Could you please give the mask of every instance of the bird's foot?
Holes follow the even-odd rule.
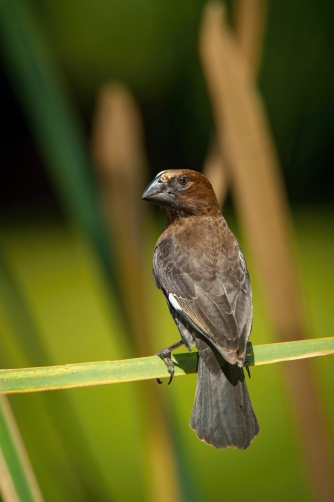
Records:
[[[167,369],[170,375],[170,379],[169,380],[168,385],[172,382],[174,375],[174,364],[171,358],[171,352],[168,347],[167,349],[163,349],[155,354],[156,355],[158,356],[163,360],[167,367]],[[159,379],[156,381],[160,384],[163,382]]]
[[[251,378],[250,369],[249,370],[250,365],[248,359],[247,361],[247,357],[244,362],[244,365],[243,365],[245,368],[248,374],[249,378]]]
[[[167,369],[170,375],[170,379],[169,380],[168,385],[172,382],[174,375],[174,364],[171,358],[171,352],[184,344],[182,340],[170,346],[163,349],[156,353],[154,354],[158,356],[163,360],[167,367]],[[157,377],[157,381],[160,385],[163,382],[158,378]]]

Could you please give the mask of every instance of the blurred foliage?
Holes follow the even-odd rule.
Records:
[[[87,489],[88,478],[83,479],[70,468],[69,460],[80,446],[76,440],[67,442],[62,439],[47,401],[56,405],[60,396],[58,392],[11,396],[11,401],[40,485],[46,500],[110,500],[146,500],[144,480],[150,478],[146,456],[141,423],[144,418],[140,397],[142,382],[63,391],[69,403],[64,403],[59,411],[63,421],[68,421],[69,405],[74,408],[87,448],[85,462],[89,465],[93,462],[105,481],[104,497]],[[36,322],[46,349],[53,364],[122,358],[126,354],[119,336],[122,330],[117,313],[110,308],[109,294],[91,248],[79,234],[67,230],[56,221],[51,227],[49,223],[26,224],[9,224],[2,229],[3,252]],[[217,451],[198,441],[188,425],[194,395],[196,375],[178,379],[169,387],[163,385],[159,389],[170,401],[170,409],[175,421],[175,437],[184,451],[179,473],[184,462],[191,475],[191,485],[200,500],[220,501],[223,493],[227,500],[244,500],[246,487],[248,500],[267,501],[269,491],[271,500],[308,500],[308,487],[294,438],[294,422],[280,382],[280,365],[253,368],[249,388],[261,425],[261,433],[248,451],[240,452],[233,450]],[[330,302],[331,280],[334,273],[332,256],[334,244],[329,224],[334,212],[299,211],[296,215],[298,250],[302,258],[302,269],[315,336],[331,335],[332,318]],[[155,320],[157,350],[178,336],[162,297],[152,284],[152,314]],[[1,315],[1,367],[28,366],[29,361],[18,345],[6,315]],[[268,343],[272,340],[251,263],[250,272],[253,278],[255,310],[256,314],[252,337],[254,343]],[[319,373],[319,388],[324,397],[333,395],[332,361],[330,357],[316,360]],[[334,433],[334,400],[325,399],[329,422]],[[231,223],[231,214],[226,216]]]
[[[106,244],[98,200],[89,166],[89,157],[81,128],[74,113],[60,74],[41,32],[40,28],[28,3],[21,0],[14,4],[7,2],[0,4],[0,22],[4,62],[18,96],[37,144],[66,213],[77,226],[90,236],[107,268],[110,263],[109,256],[111,251],[106,248]]]
[[[74,84],[92,100],[98,85],[113,78],[117,78],[130,84],[132,88],[143,93],[161,94],[171,87],[182,63],[192,53],[196,50],[197,28],[204,0],[192,2],[188,1],[182,3],[163,1],[157,3],[151,0],[112,1],[100,0],[93,4],[88,0],[81,1],[79,10],[77,2],[67,2],[63,0],[56,3],[37,0],[33,2],[37,7],[46,27],[51,30],[50,34],[58,53]]]
[[[12,483],[6,483],[2,482],[1,491],[4,500],[16,500],[16,495],[18,500],[25,502],[43,502],[41,495],[28,459],[20,438],[14,418],[9,405],[5,396],[0,395],[0,426],[1,448],[1,464],[0,468],[2,480],[10,477]]]
[[[123,1],[111,0],[81,1],[79,9],[77,2],[34,0],[42,23],[49,36],[72,90],[88,122],[93,105],[97,87],[106,81],[116,78],[125,82],[134,90],[142,106],[147,131],[148,153],[156,172],[165,168],[184,167],[201,169],[212,129],[211,115],[197,55],[197,33],[204,0],[178,2],[174,1],[130,0]],[[292,200],[318,199],[333,196],[327,183],[334,180],[332,172],[334,112],[334,33],[332,28],[334,16],[334,4],[329,0],[283,0],[279,2],[268,1],[264,56],[258,83],[265,98],[271,124]]]
[[[109,500],[110,493],[127,496],[134,500],[140,499],[143,488],[140,474],[143,457],[139,457],[141,437],[140,433],[141,405],[138,394],[134,388],[101,388],[96,392],[63,394],[25,395],[20,400],[15,395],[10,400],[16,415],[26,445],[46,500]],[[2,235],[7,267],[20,290],[30,316],[39,332],[44,349],[49,356],[43,363],[48,363],[123,358],[126,353],[121,334],[123,330],[100,269],[89,246],[74,234],[56,224],[10,230]],[[10,350],[18,335],[7,310],[3,312],[1,323],[2,342],[1,355],[1,367],[34,365],[33,349],[23,352],[23,344],[17,344]],[[119,433],[120,428],[126,430],[127,448],[121,448],[124,440]],[[21,308],[16,314],[15,319],[25,321],[25,310]],[[31,332],[26,341],[32,344],[38,340]],[[133,471],[130,484],[125,473],[127,469]],[[113,407],[123,411],[120,415],[114,412]],[[20,254],[24,248],[26,252],[24,260]],[[113,464],[113,477],[108,475]],[[10,299],[15,307],[18,303]],[[1,307],[5,304],[2,296]]]
[[[1,228],[0,363],[3,368],[125,358],[131,353],[129,330],[120,305],[119,293],[105,269],[118,264],[109,258],[86,143],[76,111],[89,128],[97,87],[113,77],[123,80],[134,89],[143,110],[149,158],[154,172],[169,167],[200,168],[212,133],[211,114],[197,58],[197,32],[203,2],[91,1],[74,2],[37,0],[11,2],[2,1],[3,47],[6,74],[24,111],[30,132],[49,173],[50,184],[62,207],[63,221],[53,220],[49,215],[8,219]],[[11,396],[10,401],[43,494],[47,501],[151,500],[152,471],[147,444],[147,411],[144,406],[142,382],[32,395]],[[333,32],[331,28],[332,2],[286,1],[269,3],[265,55],[259,79],[293,199],[320,199],[329,196],[329,164],[334,113],[333,86]],[[248,451],[216,451],[196,439],[188,424],[195,388],[195,376],[179,379],[170,387],[162,386],[158,389],[167,400],[172,427],[172,439],[183,500],[269,500],[310,500],[309,487],[295,439],[296,427],[282,388],[279,365],[253,369],[249,388],[263,431]],[[331,299],[334,243],[332,230],[333,211],[302,211],[296,214],[298,246],[301,257],[301,268],[316,337],[331,336],[333,325]],[[156,350],[171,343],[178,333],[163,300],[147,271],[147,289]],[[330,358],[318,359],[319,392],[323,395],[330,425],[334,431],[334,404],[326,396],[334,394]],[[251,262],[256,317],[252,337],[253,343],[270,343],[271,335]],[[149,222],[147,248],[152,249],[164,223],[161,214]],[[24,190],[33,190],[28,163],[23,162],[13,183],[27,179]],[[151,251],[145,254],[144,270],[151,268]],[[143,285],[135,283],[132,288],[141,296]],[[7,120],[17,121],[19,111]]]
[[[44,32],[57,59],[74,105],[89,132],[97,88],[111,79],[118,79],[129,85],[139,99],[144,117],[148,155],[153,173],[167,168],[182,167],[201,169],[213,128],[210,109],[197,54],[197,38],[199,22],[204,1],[186,2],[139,0],[111,1],[102,0],[77,2],[30,0],[40,30]],[[332,90],[334,86],[334,34],[332,28],[334,5],[331,0],[283,0],[279,2],[268,1],[266,30],[264,44],[263,61],[259,77],[259,84],[265,100],[291,200],[297,201],[332,199],[333,172],[331,168],[333,161],[334,96]],[[8,97],[1,103],[6,111]],[[9,112],[18,114],[13,104]],[[4,153],[8,147],[8,139],[3,145]]]

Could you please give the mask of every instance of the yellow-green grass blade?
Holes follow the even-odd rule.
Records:
[[[2,388],[2,392],[8,394],[61,389],[99,385],[169,377],[166,366],[160,358],[155,356],[117,361],[108,361],[71,364],[47,367],[0,370],[0,380]],[[247,352],[247,358],[250,365],[255,366],[318,356],[334,354],[334,337],[329,338],[313,339],[291,342],[266,344],[253,347],[250,345]],[[175,366],[175,376],[180,376],[197,372],[197,353],[182,353],[173,355]]]
[[[27,317],[14,325],[8,315],[4,299],[0,302],[1,368],[14,368],[106,359],[114,360],[131,356],[126,348],[123,327],[111,292],[105,285],[103,273],[87,240],[57,224],[27,224],[16,227],[7,227],[1,231],[3,248],[6,259],[18,287],[23,293],[48,355],[42,362],[27,356],[26,345],[14,346],[19,328],[21,338],[25,322],[29,322]],[[102,386],[98,388],[77,389],[70,392],[11,395],[11,403],[38,479],[46,498],[51,501],[64,500],[87,501],[92,499],[105,500],[127,498],[135,501],[145,499],[142,463],[143,440],[138,430],[144,419],[139,386],[128,385],[126,389],[116,386]],[[24,315],[21,302],[13,315],[20,316]],[[118,403],[119,409],[116,414],[111,406],[114,401]],[[127,439],[127,448],[122,448],[125,435]],[[127,469],[132,469],[129,481]],[[30,338],[31,345],[36,338]]]
[[[53,361],[46,347],[44,335],[38,327],[35,310],[29,300],[24,287],[17,277],[17,269],[8,253],[3,253],[1,241],[0,250],[0,308],[1,316],[5,317],[0,324],[1,340],[0,347],[1,351],[0,362],[2,367],[14,367],[13,359],[20,358],[19,352],[23,352],[25,360],[24,365],[30,366],[42,364],[51,365]],[[30,402],[29,409],[31,413],[47,420],[54,425],[55,439],[58,444],[58,452],[62,452],[69,464],[65,468],[71,478],[72,483],[79,489],[82,479],[85,479],[85,492],[96,492],[98,489],[101,499],[107,491],[107,487],[101,476],[93,459],[93,455],[84,431],[80,424],[81,420],[69,396],[65,393],[57,393],[55,394],[44,394],[42,400]],[[27,422],[22,428],[22,409],[25,405],[21,402],[12,403],[13,411],[19,417],[20,429],[23,436],[26,431]],[[9,332],[6,336],[3,330],[6,324]],[[71,441],[77,445],[75,449],[70,447]],[[72,492],[72,496],[79,498],[79,493]],[[16,349],[10,349],[8,344],[13,344]],[[8,236],[3,240],[8,246]],[[66,411],[66,420],[62,419]],[[64,457],[61,461],[64,468]],[[43,492],[47,493],[42,484]],[[65,496],[63,491],[59,496]],[[53,440],[49,437],[49,444]],[[31,456],[32,463],[35,457]],[[87,473],[93,474],[90,478]]]
[[[5,396],[0,396],[0,472],[1,476],[0,487],[3,498],[5,500],[25,502],[42,502],[43,499],[38,486],[16,425],[15,420]]]
[[[290,342],[266,344],[252,347],[251,345],[247,352],[247,358],[250,365],[259,366],[259,365],[270,364],[278,362],[289,361],[300,359],[334,354],[334,337],[326,337],[328,338],[308,339]]]
[[[28,121],[32,133],[51,177],[55,189],[66,214],[90,239],[107,269],[111,271],[112,262],[106,240],[97,195],[91,175],[91,163],[84,135],[69,98],[68,93],[45,33],[31,2],[19,0],[15,2],[7,1],[0,2],[0,37],[2,48],[2,56],[6,71]]]

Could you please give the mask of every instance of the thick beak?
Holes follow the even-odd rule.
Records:
[[[162,206],[169,206],[173,205],[173,200],[171,195],[167,191],[167,184],[163,182],[160,182],[160,176],[158,176],[149,184],[145,190],[142,195],[142,199]]]

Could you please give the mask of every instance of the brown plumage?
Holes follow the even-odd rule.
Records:
[[[165,360],[172,379],[174,370],[170,351],[184,343],[189,350],[195,345],[199,353],[198,377],[195,401],[190,421],[190,425],[201,439],[217,448],[232,446],[245,450],[260,430],[250,401],[242,368],[245,362],[247,341],[250,334],[252,322],[252,293],[246,263],[236,239],[229,229],[221,211],[210,182],[200,173],[189,170],[169,170],[158,174],[142,195],[144,199],[162,206],[167,214],[167,224],[154,249],[153,274],[156,285],[163,293],[181,335],[182,341],[157,353]]]

